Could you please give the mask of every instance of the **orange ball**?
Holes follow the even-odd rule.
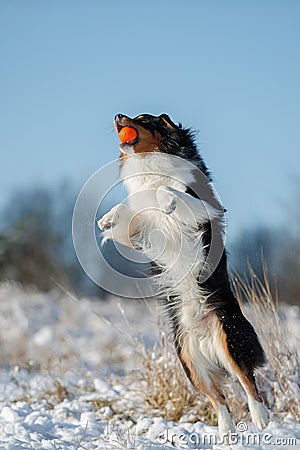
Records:
[[[123,127],[122,127],[119,133],[119,137],[122,143],[129,143],[136,139],[137,137],[137,133],[135,129],[127,126]]]

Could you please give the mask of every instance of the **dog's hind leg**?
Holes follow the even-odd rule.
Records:
[[[256,360],[257,359],[263,360],[263,353],[256,335],[251,325],[245,318],[241,318],[239,322],[244,329],[248,327],[248,332],[246,340],[241,333],[235,337],[231,335],[232,330],[227,334],[223,331],[221,339],[222,343],[231,372],[237,377],[247,396],[248,403],[250,412],[253,422],[258,430],[262,430],[267,427],[269,420],[269,413],[267,409],[259,396],[255,381],[254,373],[255,363],[255,352],[257,352]],[[228,338],[230,343],[233,339],[236,343],[239,338],[239,346],[233,347],[228,345]],[[252,346],[248,346],[250,342]]]
[[[259,396],[258,393],[253,373],[249,373],[240,370],[235,373],[246,393],[250,412],[253,422],[258,430],[262,430],[266,428],[269,422],[269,413]]]
[[[269,413],[267,409],[259,396],[255,381],[254,374],[250,372],[246,369],[242,369],[233,363],[232,370],[238,379],[244,390],[247,396],[248,403],[251,416],[253,422],[258,430],[260,431],[264,429],[268,426],[269,420]]]
[[[225,398],[219,387],[218,383],[212,374],[202,368],[197,371],[196,367],[191,358],[188,341],[182,348],[177,347],[179,358],[188,377],[196,389],[208,397],[212,404],[212,405],[216,412],[218,420],[218,427],[220,436],[224,443],[229,444],[230,442],[230,434],[235,432],[235,426],[228,408],[225,401]]]

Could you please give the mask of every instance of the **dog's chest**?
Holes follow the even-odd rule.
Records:
[[[194,176],[192,172],[191,167],[184,164],[178,159],[165,154],[160,154],[152,153],[144,156],[136,155],[132,155],[123,162],[121,169],[121,177],[128,192],[128,204],[131,209],[137,212],[144,211],[148,208],[152,210],[152,216],[158,212],[159,207],[156,196],[156,190],[161,186],[170,186],[180,191],[185,191],[187,186],[194,181]],[[161,215],[157,214],[158,218]]]
[[[144,253],[162,269],[160,280],[162,285],[172,290],[171,295],[185,294],[191,297],[199,297],[199,289],[197,278],[203,259],[203,250],[201,240],[201,234],[197,226],[186,224],[184,219],[175,214],[166,214],[160,207],[157,200],[156,191],[161,186],[170,186],[180,191],[185,191],[187,186],[193,181],[193,174],[173,161],[161,156],[152,155],[148,158],[135,158],[130,157],[122,167],[121,175],[128,192],[128,203],[130,208],[142,216],[142,224],[138,238]]]
[[[170,186],[180,191],[185,191],[187,186],[194,181],[193,173],[183,168],[167,158],[153,156],[147,159],[130,158],[122,168],[121,175],[128,192],[128,203],[130,208],[138,213],[142,213],[143,220],[138,239],[144,252],[161,270],[161,274],[157,280],[161,287],[164,294],[167,298],[179,298],[182,306],[181,321],[184,328],[193,327],[194,322],[198,316],[203,311],[205,299],[197,281],[204,259],[204,251],[202,243],[202,235],[195,223],[189,225],[176,214],[166,214],[158,204],[156,192],[160,186]]]

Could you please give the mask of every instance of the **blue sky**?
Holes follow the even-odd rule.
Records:
[[[9,1],[1,0],[0,5],[0,129],[1,172],[0,179],[0,207],[6,203],[11,192],[18,188],[24,189],[33,185],[57,186],[63,178],[72,180],[79,191],[84,181],[99,167],[118,157],[118,139],[112,128],[112,117],[118,112],[134,115],[145,112],[156,114],[166,112],[175,120],[199,130],[199,141],[202,154],[213,173],[217,190],[228,211],[229,237],[235,237],[242,228],[262,224],[279,225],[287,220],[285,204],[294,188],[291,180],[300,175],[300,1],[237,1],[132,1]]]

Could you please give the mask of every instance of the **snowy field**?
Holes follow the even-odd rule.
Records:
[[[197,420],[192,406],[190,411],[185,410],[179,419],[169,419],[176,416],[174,409],[177,399],[171,398],[162,412],[155,405],[163,402],[149,391],[148,369],[151,378],[151,358],[157,360],[159,341],[163,332],[158,330],[155,305],[140,302],[111,298],[104,302],[91,299],[76,299],[58,291],[44,294],[12,284],[3,283],[0,287],[0,352],[1,358],[0,381],[0,449],[80,449],[85,450],[123,448],[151,449],[188,448],[208,449],[229,448],[220,444],[213,416],[208,420]],[[245,412],[237,426],[237,431],[231,449],[300,449],[300,426],[296,419],[295,406],[300,399],[298,382],[295,378],[288,381],[296,400],[290,408],[283,397],[273,400],[270,393],[270,404],[275,405],[271,413],[272,420],[266,431],[258,434],[252,425]],[[290,345],[295,347],[299,344],[300,312],[299,307],[285,307],[280,314],[287,327]],[[210,407],[206,407],[204,417],[211,417]],[[162,368],[164,357],[162,349]],[[282,367],[283,375],[286,368]]]

